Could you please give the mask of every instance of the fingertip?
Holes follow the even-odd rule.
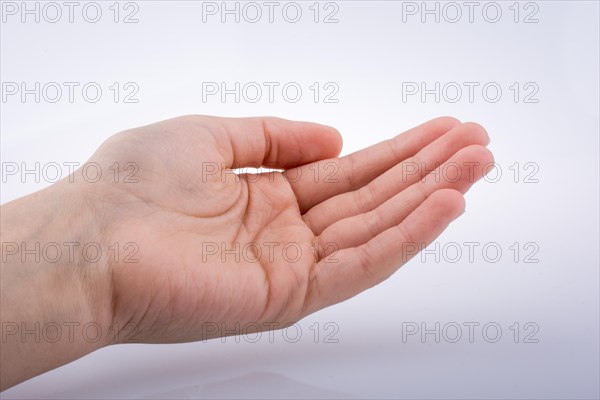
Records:
[[[473,141],[482,145],[487,145],[490,143],[490,139],[489,135],[487,131],[481,124],[474,122],[469,121],[462,123],[463,133],[468,136],[473,138]]]
[[[301,140],[306,140],[310,142],[312,161],[338,157],[342,149],[343,141],[341,134],[337,129],[330,126],[309,122],[301,122],[304,126],[304,135],[301,135]],[[304,145],[309,143],[300,143]]]
[[[460,120],[454,117],[450,116],[441,116],[431,120],[429,123],[433,123],[439,126],[444,130],[448,131],[457,126],[461,124]]]
[[[473,184],[482,178],[493,169],[494,163],[494,157],[492,153],[487,147],[480,145],[470,145],[458,151],[445,165],[450,166],[454,166],[458,168],[457,176],[454,176],[449,174],[442,184],[459,191],[464,194],[470,189]]]
[[[467,174],[469,179],[469,187],[465,187],[465,191],[476,181],[482,178],[495,169],[495,159],[493,154],[487,147],[480,145],[471,145],[461,150],[461,158],[463,158],[471,163],[475,163],[475,168],[471,173]]]
[[[484,146],[474,146],[477,148],[473,150],[476,152],[477,159],[485,166],[489,166],[495,163],[495,159],[493,154],[491,150],[488,148]]]
[[[431,194],[428,199],[439,213],[441,217],[449,218],[453,220],[465,212],[465,200],[463,194],[458,190],[447,188],[440,189]]]
[[[479,165],[485,166],[494,162],[494,157],[492,152],[485,146],[476,144],[468,146],[462,149],[456,154],[461,156],[460,157],[470,161],[471,162],[475,162]]]
[[[342,145],[342,138],[336,128],[312,122],[290,120],[274,117],[258,117],[257,119],[262,125],[262,129],[270,141],[271,156],[270,163],[272,167],[287,169],[339,156]]]
[[[324,125],[320,125],[323,129],[323,135],[325,139],[327,151],[331,151],[327,158],[331,158],[339,156],[343,147],[343,138],[340,132],[335,128],[330,126]]]
[[[331,128],[334,132],[334,134],[336,142],[335,153],[335,157],[339,156],[343,148],[343,137],[341,133],[335,128]]]

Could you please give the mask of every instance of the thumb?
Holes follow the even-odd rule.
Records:
[[[222,155],[228,168],[257,167],[261,166],[284,169],[295,167],[323,159],[337,157],[341,151],[342,139],[338,131],[334,128],[314,123],[294,121],[271,117],[256,117],[254,118],[217,118],[223,129],[213,134]]]

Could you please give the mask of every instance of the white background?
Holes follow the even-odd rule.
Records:
[[[319,23],[313,22],[312,2],[298,2],[303,13],[298,23],[287,22],[282,15],[283,1],[275,10],[273,23],[269,23],[265,5],[260,22],[234,21],[234,16],[203,15],[203,2],[136,1],[138,23],[122,23],[126,4],[120,3],[119,23],[113,23],[112,2],[99,2],[103,15],[97,24],[84,21],[81,2],[70,24],[65,6],[59,22],[35,21],[33,16],[3,14],[1,33],[1,81],[27,84],[55,82],[97,82],[104,91],[96,104],[86,101],[78,89],[71,103],[66,91],[57,103],[16,95],[3,97],[1,105],[1,151],[3,172],[8,164],[84,162],[105,138],[118,131],[184,114],[240,116],[269,115],[319,122],[337,127],[344,136],[343,155],[386,138],[441,114],[479,122],[487,128],[501,175],[497,182],[482,182],[467,194],[467,213],[449,227],[424,260],[418,256],[385,283],[344,303],[321,311],[297,324],[303,335],[296,344],[275,331],[272,342],[266,333],[254,344],[246,337],[176,345],[129,345],[107,348],[3,392],[3,398],[288,397],[515,398],[598,398],[599,394],[599,213],[599,7],[597,1],[557,1],[477,3],[470,23],[467,7],[461,1],[459,21],[453,4],[429,2],[426,7],[440,9],[440,17],[407,13],[423,3],[339,1],[333,6],[320,3]],[[256,103],[213,96],[203,101],[203,82],[280,82],[298,82],[304,93],[296,104],[283,99],[280,90],[271,104],[266,95]],[[464,85],[462,97],[453,104],[454,91],[436,102],[433,95],[403,97],[406,82],[426,83],[428,88],[452,82],[479,82],[472,103]],[[2,176],[2,204],[51,184],[47,180],[18,175]],[[337,103],[314,102],[309,85],[331,82],[338,86]],[[111,84],[133,82],[139,87],[135,103],[114,102]],[[434,334],[404,336],[410,323],[432,329],[439,323],[441,336],[438,344]],[[504,251],[498,263],[487,261],[481,251],[485,243],[494,243]],[[502,88],[498,102],[487,101],[480,88],[490,82]],[[454,263],[442,248],[457,242],[463,255]],[[494,329],[483,335],[482,326],[492,323],[502,328],[502,337],[493,344]],[[526,82],[538,88],[534,103],[524,103]],[[471,263],[464,242],[480,242]],[[462,338],[451,344],[454,332],[443,327],[462,326]],[[465,323],[479,323],[471,344]],[[334,7],[337,24],[321,21]],[[336,343],[326,343],[324,336],[334,326]],[[536,327],[535,343],[525,343],[524,336]],[[516,263],[510,246],[516,242],[521,249]],[[511,87],[516,81],[521,89],[516,103]],[[534,264],[522,261],[535,248]],[[502,11],[499,21],[492,23],[497,7]],[[519,162],[519,177],[510,167]],[[536,169],[524,169],[525,163],[535,163]],[[515,322],[520,335],[515,343]]]

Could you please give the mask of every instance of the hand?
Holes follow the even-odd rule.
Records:
[[[335,129],[315,124],[271,118],[225,118],[186,116],[119,133],[107,140],[89,160],[103,171],[111,171],[95,183],[86,182],[76,170],[73,182],[61,181],[47,198],[68,209],[76,210],[78,235],[102,244],[102,248],[131,246],[135,251],[127,260],[123,252],[87,268],[82,260],[73,269],[83,283],[73,296],[86,293],[86,319],[101,321],[101,326],[135,326],[134,339],[150,343],[190,341],[247,331],[249,326],[264,329],[282,328],[320,309],[349,298],[389,277],[421,247],[432,241],[465,209],[462,195],[484,172],[484,167],[492,162],[486,131],[478,125],[443,117],[433,120],[394,138],[342,158],[336,158],[341,149],[341,137]],[[262,166],[284,170],[259,174],[233,174],[230,169]]]

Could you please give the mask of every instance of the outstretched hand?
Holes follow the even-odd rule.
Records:
[[[271,118],[244,118],[238,119],[186,116],[117,134],[106,142],[90,160],[107,167],[112,164],[138,166],[133,183],[115,183],[111,176],[104,184],[96,185],[90,198],[105,243],[135,243],[138,250],[134,256],[136,263],[112,262],[106,266],[104,280],[111,283],[112,322],[135,325],[137,339],[147,342],[193,341],[257,325],[263,329],[282,328],[317,310],[347,299],[387,278],[422,246],[433,240],[465,209],[462,194],[483,172],[483,167],[492,161],[486,132],[476,124],[462,124],[451,118],[437,118],[400,136],[339,159],[342,141],[336,129],[315,124]],[[245,173],[244,168],[263,166],[284,171],[255,174]]]
[[[434,119],[399,136],[338,159],[343,140],[335,129],[317,124],[272,118],[228,118],[185,116],[118,133],[107,140],[88,161],[102,173],[98,179],[85,179],[85,167],[48,188],[2,206],[2,389],[125,338],[148,343],[192,341],[230,334],[285,327],[318,310],[351,297],[385,279],[442,232],[464,209],[463,193],[486,172],[493,159],[486,146],[489,140],[482,126],[445,117]],[[86,341],[41,343],[19,340],[18,329],[41,322],[65,323],[71,321],[93,321],[105,332],[134,327],[127,335],[105,335],[93,344]],[[15,245],[34,243],[97,243],[104,253],[100,261],[92,262],[82,254],[45,265],[14,253]],[[250,173],[245,167],[268,167],[270,172]],[[5,320],[13,327],[4,341]]]

